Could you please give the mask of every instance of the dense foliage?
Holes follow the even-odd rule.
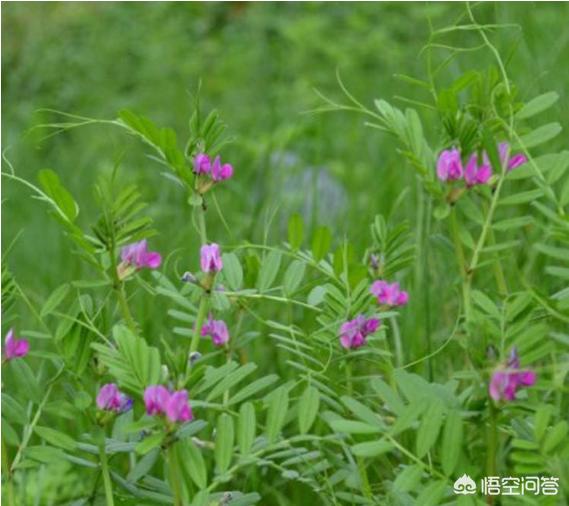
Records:
[[[26,140],[4,152],[2,172],[7,205],[2,270],[3,355],[2,424],[3,499],[9,504],[172,504],[176,505],[319,504],[515,504],[520,498],[453,494],[454,481],[465,473],[477,482],[487,476],[558,477],[557,495],[524,495],[527,504],[566,504],[569,496],[569,464],[567,375],[569,371],[569,152],[559,148],[566,100],[557,89],[531,89],[532,68],[512,69],[512,30],[520,44],[520,27],[495,20],[491,6],[305,5],[302,20],[291,6],[116,6],[100,13],[112,28],[91,27],[92,33],[118,30],[113,17],[137,11],[150,26],[155,18],[165,22],[155,33],[183,35],[177,24],[190,12],[199,43],[191,49],[212,55],[228,52],[215,68],[153,50],[154,35],[126,27],[126,34],[149,37],[131,42],[132,58],[152,58],[149,66],[115,62],[111,67],[121,86],[136,86],[159,67],[174,79],[186,67],[204,77],[184,99],[184,108],[171,98],[156,116],[140,112],[134,92],[118,104],[113,84],[92,82],[89,93],[106,86],[104,109],[111,119],[81,111],[61,112],[77,91],[70,86],[68,102],[50,88],[43,92],[56,109],[42,109]],[[398,74],[387,78],[395,98],[375,87],[370,105],[359,96],[370,94],[342,65],[333,82],[333,67],[318,62],[342,51],[350,70],[364,73],[390,35]],[[403,52],[408,19],[426,26],[420,61]],[[231,86],[232,72],[259,65],[247,88]],[[288,68],[315,77],[289,81],[285,71],[265,58],[280,53]],[[319,49],[306,58],[281,44],[281,39]],[[370,20],[379,13],[393,17],[390,25],[369,34]],[[60,10],[34,6],[36,15],[76,15],[77,5]],[[365,32],[367,39],[334,37],[338,15],[348,19],[339,34]],[[31,48],[13,45],[5,57],[7,68]],[[295,119],[280,123],[272,108],[293,106]],[[249,28],[262,32],[263,45],[247,47]],[[233,107],[212,107],[217,95],[231,95]],[[39,145],[54,169],[24,148]],[[10,94],[17,96],[18,75],[6,77]],[[566,8],[559,6],[542,14],[545,19]],[[289,102],[300,86],[302,103]],[[273,89],[260,101],[256,89]],[[13,21],[26,12],[13,8]],[[9,110],[5,126],[18,115]],[[22,216],[32,221],[30,234]]]

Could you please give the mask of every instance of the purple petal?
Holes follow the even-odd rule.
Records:
[[[161,264],[162,258],[161,260],[161,255],[157,252],[148,252],[145,256],[145,260],[144,262],[146,267],[148,267],[152,269],[154,269],[158,268]]]
[[[510,159],[508,163],[508,170],[512,170],[526,163],[527,162],[527,158],[525,155],[521,154],[517,154],[510,158]]]

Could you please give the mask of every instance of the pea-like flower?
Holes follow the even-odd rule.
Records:
[[[200,260],[201,268],[204,273],[214,272],[218,272],[222,269],[223,265],[219,245],[215,243],[210,243],[212,244],[202,246],[200,252]]]
[[[201,154],[196,155],[194,159],[194,172],[197,174],[205,174],[210,173],[211,169],[211,163],[210,159],[208,155],[204,153],[199,153]]]
[[[406,291],[401,290],[398,282],[389,283],[383,280],[377,280],[370,286],[370,292],[376,297],[379,304],[391,306],[402,306],[408,304],[409,296]]]
[[[211,176],[213,180],[217,182],[225,180],[231,178],[233,174],[233,168],[231,164],[226,163],[222,164],[219,156],[217,156],[214,161],[211,167]]]
[[[222,346],[229,341],[230,336],[228,330],[226,323],[222,320],[214,320],[211,314],[210,314],[206,323],[202,326],[201,335],[204,336],[210,335],[215,346]]]
[[[30,347],[29,342],[25,339],[17,339],[14,334],[13,329],[10,329],[7,334],[5,338],[5,345],[4,352],[6,360],[23,357],[27,355]]]
[[[166,405],[166,415],[171,422],[184,422],[192,420],[193,416],[192,410],[188,398],[188,392],[185,390],[180,390],[170,394],[169,398]]]
[[[356,349],[366,344],[366,337],[375,332],[381,323],[379,319],[372,318],[368,319],[363,315],[359,315],[354,319],[343,323],[340,329],[340,342],[342,346],[347,349]]]
[[[498,147],[499,154],[502,165],[506,165],[508,171],[512,170],[526,163],[527,162],[527,158],[524,154],[520,153],[514,154],[510,157],[510,145],[506,142],[501,142]]]
[[[506,367],[500,367],[493,372],[489,386],[489,395],[496,401],[511,401],[515,400],[517,390],[523,387],[531,386],[535,384],[537,377],[536,373],[531,370],[520,370],[520,362],[515,346],[511,351]]]
[[[464,178],[467,186],[469,187],[486,184],[492,176],[492,171],[491,166],[485,155],[482,165],[478,165],[478,158],[477,154],[472,154],[464,170]]]
[[[119,413],[125,412],[131,409],[133,404],[132,400],[118,389],[117,385],[113,383],[109,383],[102,386],[100,389],[96,399],[97,406],[102,410],[109,411],[113,411]]]
[[[145,389],[144,396],[145,407],[147,414],[154,415],[165,414],[170,397],[170,393],[168,389],[162,385],[151,385]]]
[[[222,163],[220,156],[216,156],[213,162],[209,156],[203,152],[194,157],[193,164],[194,173],[198,175],[209,175],[210,180],[202,178],[201,179],[198,185],[198,192],[203,193],[206,191],[215,183],[230,179],[233,175],[234,170],[232,165],[228,163]]]
[[[146,268],[155,269],[159,267],[161,263],[161,256],[158,252],[148,251],[147,240],[141,240],[141,241],[125,246],[121,251],[121,259],[124,264],[128,266],[133,266],[138,269]]]
[[[463,168],[460,153],[458,149],[454,148],[450,150],[445,150],[441,152],[437,161],[437,165],[436,169],[438,178],[443,182],[457,180],[463,177]]]

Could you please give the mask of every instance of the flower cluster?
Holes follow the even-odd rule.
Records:
[[[5,338],[5,346],[4,351],[5,359],[9,360],[26,356],[29,351],[29,342],[25,339],[17,339],[14,334],[13,329],[10,329],[7,334]]]
[[[172,422],[186,422],[192,420],[193,416],[191,406],[189,405],[188,392],[184,389],[172,392],[162,385],[153,385],[146,388],[144,394],[144,399],[147,415],[165,415]]]
[[[492,175],[492,168],[487,153],[483,151],[481,163],[477,154],[471,154],[465,167],[463,167],[462,159],[460,151],[455,148],[441,152],[438,159],[436,168],[437,176],[443,182],[459,180],[464,178],[467,187],[486,184],[490,179]],[[498,147],[500,162],[506,166],[507,171],[512,170],[527,162],[527,158],[523,154],[519,153],[510,157],[510,147],[508,143],[502,142]]]
[[[409,296],[406,291],[401,290],[398,282],[389,283],[383,280],[377,280],[370,286],[370,292],[377,298],[377,302],[382,305],[393,306],[402,306],[408,304]]]
[[[196,184],[196,190],[201,194],[205,193],[214,184],[229,179],[233,176],[233,167],[231,164],[227,163],[222,164],[220,157],[217,155],[213,161],[206,153],[201,153],[194,156],[193,167],[193,172],[197,175]]]
[[[121,262],[117,268],[117,272],[120,279],[124,279],[125,278],[137,270],[145,268],[156,269],[161,265],[162,259],[160,253],[153,251],[148,251],[147,240],[142,240],[138,242],[130,244],[122,248],[121,253]]]
[[[340,342],[343,347],[347,349],[353,349],[358,348],[366,344],[366,337],[377,330],[381,323],[379,319],[372,318],[368,319],[363,315],[359,314],[355,319],[345,322],[340,329]]]
[[[96,398],[96,403],[99,409],[106,411],[110,411],[118,413],[122,413],[132,409],[133,401],[123,393],[120,392],[116,384],[112,383],[109,383],[102,386]]]
[[[515,400],[517,390],[523,387],[531,386],[535,384],[537,377],[536,372],[529,370],[520,370],[520,362],[515,346],[511,351],[505,367],[501,366],[493,372],[489,386],[489,395],[496,401],[510,401]]]
[[[230,336],[228,330],[226,323],[222,320],[214,320],[211,314],[210,314],[206,323],[202,326],[201,333],[202,336],[211,336],[213,344],[216,346],[222,346],[229,341]]]

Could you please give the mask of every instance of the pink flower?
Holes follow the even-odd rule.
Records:
[[[507,165],[507,171],[512,170],[527,162],[527,157],[523,154],[519,153],[514,155],[510,157],[510,145],[506,142],[502,142],[504,143],[500,143],[498,147],[501,163]]]
[[[184,422],[192,420],[193,416],[191,408],[188,401],[188,394],[186,390],[181,390],[172,393],[166,405],[166,415],[171,422]]]
[[[452,149],[442,151],[437,161],[437,165],[436,169],[438,178],[443,182],[461,179],[463,174],[463,170],[460,152],[455,148]]]
[[[472,154],[465,168],[464,174],[464,178],[468,187],[479,185],[486,184],[492,175],[492,171],[490,163],[486,159],[482,165],[478,166],[478,158],[476,154]]]
[[[391,306],[402,306],[407,304],[409,299],[408,293],[400,289],[399,283],[395,282],[391,284],[383,280],[377,280],[370,286],[370,292],[377,297],[378,303]]]
[[[218,272],[223,268],[223,263],[221,257],[219,245],[215,243],[208,245],[202,245],[200,252],[200,258],[201,268],[204,273],[214,272]]]
[[[4,350],[6,359],[9,360],[16,358],[23,357],[27,355],[29,351],[29,342],[25,339],[17,339],[14,335],[13,329],[10,329],[7,334],[5,338],[5,350]]]
[[[204,336],[210,335],[212,339],[213,344],[217,346],[221,346],[229,341],[229,333],[226,325],[223,320],[214,320],[210,314],[208,318],[207,323],[202,326],[201,335]]]
[[[511,401],[515,399],[517,390],[522,387],[535,385],[536,379],[536,372],[529,370],[520,370],[520,363],[516,348],[513,348],[505,368],[501,367],[496,370],[493,374],[489,386],[489,395],[496,401]]]
[[[366,344],[366,337],[376,331],[380,324],[380,320],[374,318],[366,319],[364,315],[358,315],[355,319],[345,322],[340,329],[340,342],[343,347],[347,349],[356,349]]]
[[[120,413],[127,411],[132,408],[133,401],[124,394],[120,392],[116,384],[110,383],[101,387],[96,399],[97,406],[102,410],[113,411]]]
[[[170,393],[168,389],[161,385],[151,385],[145,389],[144,396],[144,400],[147,414],[152,415],[156,415],[166,413],[166,409],[170,398]]]
[[[161,263],[161,255],[157,252],[149,252],[147,249],[147,240],[140,240],[142,241],[125,246],[121,251],[121,259],[125,264],[132,265],[139,269],[146,267],[153,269],[155,269],[159,267]]]
[[[233,168],[231,164],[222,164],[219,155],[215,159],[211,168],[211,176],[213,180],[217,182],[225,180],[231,178],[233,174]]]
[[[194,172],[197,174],[205,174],[211,172],[211,163],[210,159],[208,155],[204,153],[200,153],[195,156],[194,161]]]

